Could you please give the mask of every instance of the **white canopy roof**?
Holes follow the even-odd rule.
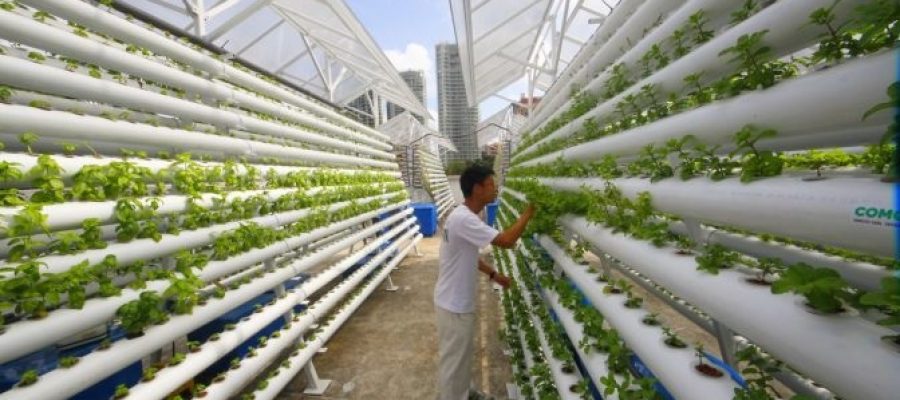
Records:
[[[261,67],[271,73],[338,104],[345,105],[370,90],[387,100],[428,119],[430,115],[400,77],[396,70],[343,0],[121,0],[129,5],[160,18]]]
[[[529,97],[533,96],[535,91],[545,92],[596,30],[598,26],[620,0],[449,0],[459,49],[469,105],[474,106],[505,87],[526,77],[529,84]]]
[[[431,152],[438,155],[438,147],[442,147],[451,151],[458,151],[451,141],[436,131],[427,127],[418,121],[409,111],[405,111],[379,126],[378,130],[383,133],[391,137],[391,142],[400,146],[406,146],[412,144],[421,144]]]

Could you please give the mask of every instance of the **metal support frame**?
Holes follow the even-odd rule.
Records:
[[[332,382],[332,380],[320,379],[312,360],[311,358],[303,368],[303,372],[307,380],[307,386],[303,393],[305,394],[315,396],[322,396],[325,392]]]

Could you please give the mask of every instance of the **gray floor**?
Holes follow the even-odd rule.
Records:
[[[301,374],[279,395],[278,399],[434,399],[436,395],[437,343],[432,296],[437,274],[437,260],[440,238],[425,238],[419,245],[422,257],[411,254],[392,275],[395,284],[401,288],[398,292],[375,291],[327,344],[327,352],[316,356],[314,361],[321,378],[334,380],[323,397],[304,396],[306,380]],[[479,320],[476,329],[476,350],[473,377],[475,384],[487,393],[504,396],[506,383],[512,381],[508,357],[503,355],[498,335],[502,319],[498,293],[492,290],[485,280],[481,278],[478,298]]]

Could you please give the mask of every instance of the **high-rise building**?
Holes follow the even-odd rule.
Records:
[[[347,107],[356,113],[356,119],[361,123],[371,127],[375,127],[375,121],[373,112],[370,101],[371,92],[368,91],[347,104]]]
[[[475,130],[479,117],[477,107],[469,107],[466,94],[458,48],[456,44],[437,44],[436,49],[436,61],[439,125],[440,131],[451,140],[457,149],[457,152],[447,152],[447,161],[464,160],[462,161],[478,160],[481,156],[478,147]]]
[[[425,76],[424,71],[418,70],[401,71],[399,75],[414,94],[420,103],[424,105],[426,96],[425,89]],[[387,103],[387,119],[391,119],[405,111],[404,108],[392,103]],[[424,124],[424,117],[417,115],[414,117]]]

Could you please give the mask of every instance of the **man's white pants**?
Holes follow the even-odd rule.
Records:
[[[454,313],[436,306],[437,323],[439,344],[439,388],[439,400],[467,400],[470,386],[474,347],[475,313]]]

